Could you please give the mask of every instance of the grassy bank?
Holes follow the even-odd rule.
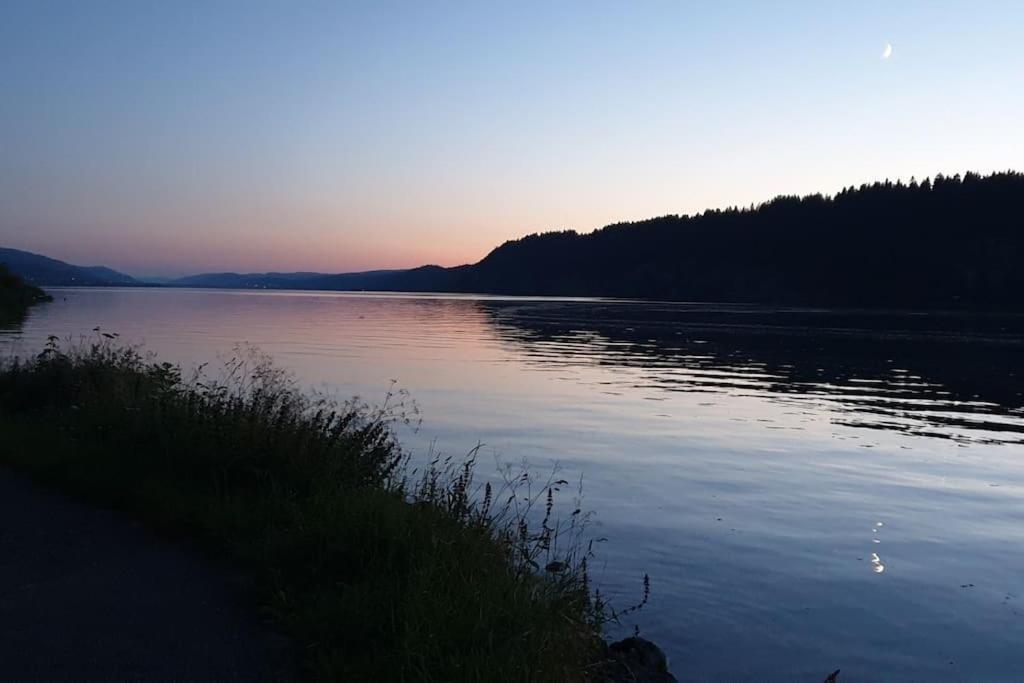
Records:
[[[152,362],[134,351],[103,341],[66,353],[53,338],[44,352],[28,362],[9,362],[0,372],[0,463],[87,500],[121,509],[166,534],[185,536],[253,578],[259,602],[291,638],[300,667],[319,680],[457,681],[462,680],[579,681],[599,651],[603,609],[588,591],[584,556],[575,545],[560,552],[558,540],[579,530],[576,514],[561,526],[547,516],[536,530],[527,527],[523,491],[481,489],[472,483],[472,463],[410,471],[388,425],[401,417],[401,404],[376,408],[305,397],[288,377],[255,354],[244,354],[228,363],[220,379],[184,378],[176,367]],[[551,489],[532,496],[543,516]]]
[[[0,265],[0,324],[9,321],[23,318],[28,308],[33,304],[50,300],[49,296],[40,289],[25,282],[20,278],[14,275],[2,265]]]

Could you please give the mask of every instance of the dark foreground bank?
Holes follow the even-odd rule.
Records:
[[[492,490],[473,485],[471,464],[438,463],[426,472],[409,470],[388,425],[403,417],[401,402],[379,409],[306,397],[282,373],[256,354],[243,354],[228,363],[221,379],[183,378],[177,367],[150,362],[132,350],[99,343],[67,353],[54,341],[33,361],[7,364],[0,372],[0,463],[85,500],[115,508],[165,534],[187,537],[250,578],[261,609],[289,636],[298,670],[321,680],[599,680],[638,668],[640,659],[621,648],[608,650],[600,635],[611,612],[591,590],[587,578],[588,549],[581,545],[579,514],[561,523],[544,514],[552,490],[542,487],[527,501],[523,489]],[[656,657],[650,674],[660,677],[665,666]]]

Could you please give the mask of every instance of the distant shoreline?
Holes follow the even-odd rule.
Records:
[[[105,290],[155,289],[223,292],[321,294],[384,296],[470,298],[485,300],[538,301],[594,303],[601,302],[631,303],[655,305],[684,306],[706,309],[717,307],[737,311],[772,311],[782,313],[890,314],[895,315],[962,316],[1002,316],[1013,317],[1024,316],[1024,300],[1021,308],[980,308],[882,307],[807,305],[800,304],[738,301],[707,301],[608,296],[519,294],[467,291],[376,290],[209,286],[144,283],[132,284],[56,285],[43,287],[45,291],[80,290]]]

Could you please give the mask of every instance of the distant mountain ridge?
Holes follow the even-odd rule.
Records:
[[[13,273],[27,282],[37,286],[122,286],[143,284],[132,277],[103,266],[78,266],[30,252],[7,248],[0,248],[0,265],[4,265]]]
[[[432,265],[410,269],[382,270],[334,274],[306,272],[282,273],[273,272],[263,273],[207,273],[176,279],[166,284],[171,286],[229,288],[286,289],[349,291],[357,290],[378,291],[443,291],[444,283],[455,282],[453,274],[471,266],[448,268]]]
[[[236,273],[232,272],[208,273],[185,277],[172,280],[169,284],[173,286],[230,288],[304,289],[359,288],[365,284],[371,285],[403,271],[395,270],[380,270],[335,275],[315,272],[278,272],[256,273]],[[331,282],[351,285],[351,287],[329,287]]]

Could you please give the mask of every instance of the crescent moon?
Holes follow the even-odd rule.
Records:
[[[886,43],[882,55],[882,59],[889,59],[893,52],[893,48],[891,43]]]

